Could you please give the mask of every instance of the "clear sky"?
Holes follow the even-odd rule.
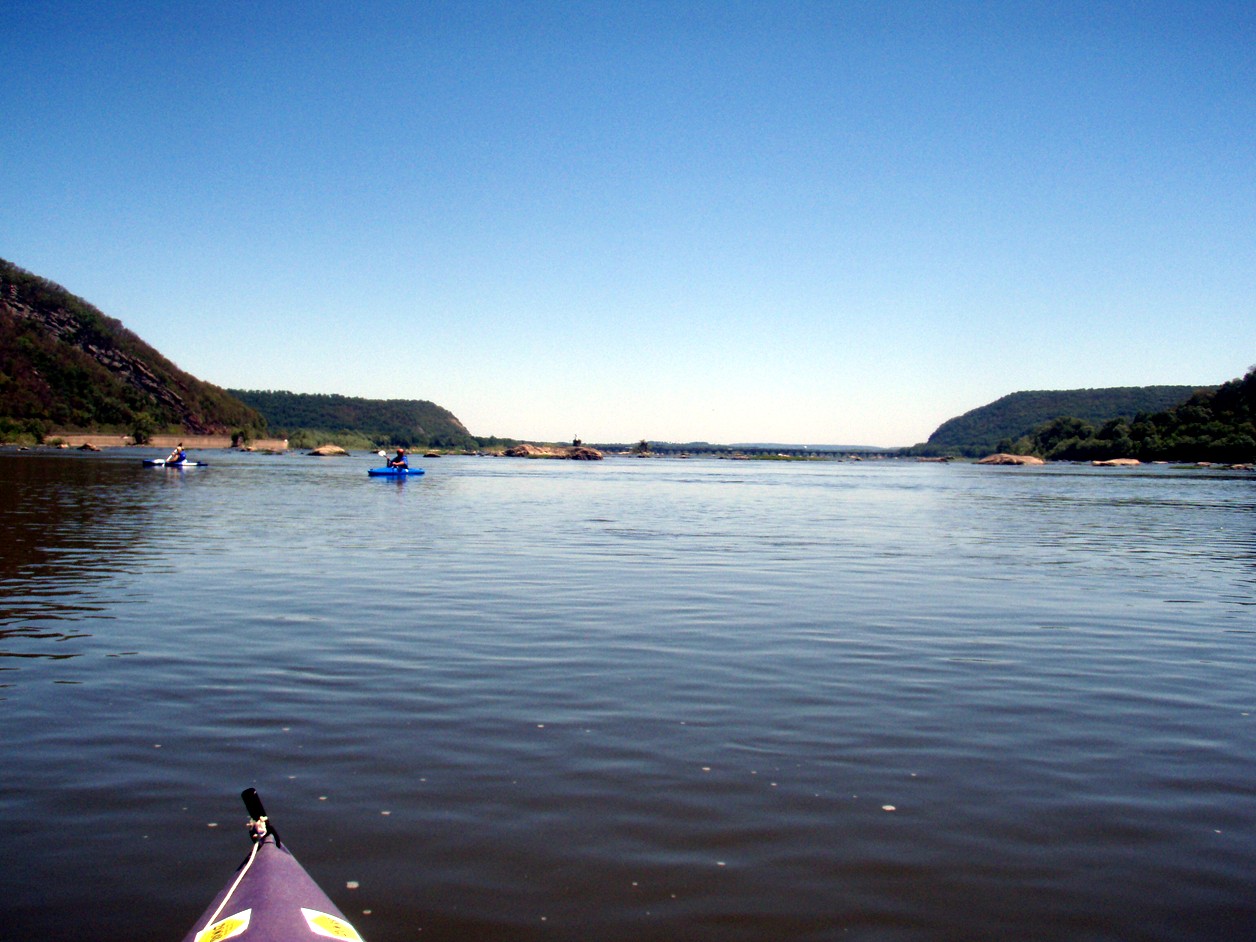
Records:
[[[1225,382],[1256,364],[1256,2],[648,2],[305,2],[8,0],[0,41],[0,256],[61,284],[118,319],[189,372],[222,386],[431,400],[453,411],[473,433],[545,440],[775,442],[900,445],[924,440],[940,422],[1016,390]]]

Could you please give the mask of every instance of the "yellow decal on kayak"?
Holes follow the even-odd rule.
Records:
[[[201,931],[194,937],[194,942],[221,942],[241,934],[248,928],[251,915],[251,908],[220,920]]]
[[[363,942],[362,938],[354,928],[346,921],[328,914],[302,907],[301,911],[307,922],[311,931],[316,935],[348,942]]]

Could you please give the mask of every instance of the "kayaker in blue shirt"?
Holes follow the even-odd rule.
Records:
[[[184,462],[186,458],[182,443],[179,443],[165,461],[168,464],[175,464]]]
[[[395,468],[408,468],[408,462],[404,448],[398,448],[396,456],[389,460],[388,466]]]

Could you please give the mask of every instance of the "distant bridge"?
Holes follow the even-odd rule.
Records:
[[[895,457],[900,454],[900,449],[867,450],[863,449],[790,446],[736,446],[700,443],[679,444],[651,443],[649,454],[657,456],[676,457],[767,458],[779,456],[792,459],[809,458],[833,460]],[[631,450],[635,446],[619,444],[607,445],[600,444],[592,446],[607,453],[620,453]]]

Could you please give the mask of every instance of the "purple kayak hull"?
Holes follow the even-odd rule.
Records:
[[[219,942],[240,936],[244,942],[290,942],[327,938],[361,942],[361,936],[285,847],[277,844],[273,834],[268,834],[254,846],[253,852],[184,938],[184,942]]]

